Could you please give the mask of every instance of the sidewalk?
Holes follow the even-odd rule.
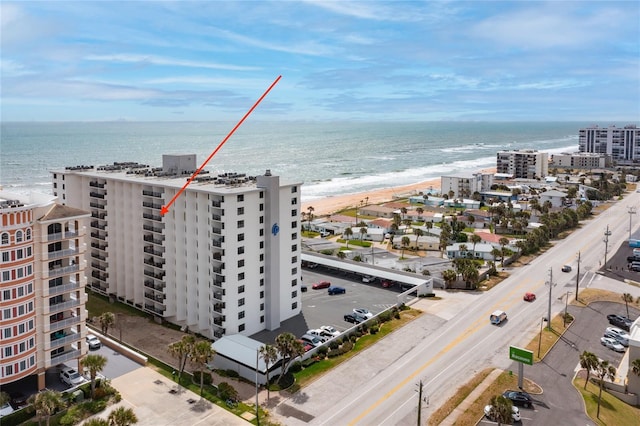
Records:
[[[499,369],[494,369],[459,405],[452,411],[450,415],[446,417],[440,425],[443,426],[453,426],[458,417],[468,408],[472,405],[479,396],[485,391],[487,387],[491,385],[503,371]]]

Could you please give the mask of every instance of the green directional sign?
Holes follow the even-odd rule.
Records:
[[[510,359],[519,362],[529,365],[533,365],[533,352],[528,350],[512,346],[510,346],[509,351],[509,355]]]

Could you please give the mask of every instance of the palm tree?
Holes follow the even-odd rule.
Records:
[[[458,247],[458,251],[460,255],[466,258],[467,257],[466,254],[468,250],[468,246],[465,244],[460,244]]]
[[[110,426],[108,420],[100,418],[95,417],[90,419],[89,419],[83,423],[83,426]]]
[[[283,360],[281,376],[285,375],[288,369],[290,362],[297,357],[303,355],[305,352],[304,347],[300,341],[290,332],[286,332],[276,336],[275,345],[278,352]]]
[[[64,408],[65,404],[61,393],[53,390],[45,390],[45,391],[32,395],[29,399],[29,403],[33,405],[38,419],[38,424],[44,418],[46,422],[46,426],[49,426],[50,417],[59,409]]]
[[[100,315],[100,316],[98,320],[101,326],[101,328],[102,334],[107,335],[109,327],[113,325],[115,322],[115,315],[111,312],[105,312]]]
[[[413,230],[413,232],[416,237],[416,250],[417,250],[419,246],[418,243],[419,237],[423,236],[424,235],[424,231],[423,233],[422,229],[417,228]]]
[[[210,342],[205,340],[201,340],[194,344],[189,358],[192,364],[200,370],[200,396],[202,397],[203,393],[204,383],[204,372],[206,368],[208,363],[212,360],[216,353],[213,349]]]
[[[367,227],[363,227],[365,226],[361,227],[359,231],[361,235],[360,238],[361,241],[364,241],[365,235],[366,235],[368,231]]]
[[[401,240],[401,248],[402,246],[401,258],[404,258],[404,252],[406,248],[410,245],[410,241],[409,237],[405,236],[403,236]]]
[[[631,362],[631,370],[635,375],[640,376],[640,357],[639,359],[635,359],[635,360]]]
[[[180,341],[172,343],[168,346],[168,350],[170,354],[178,360],[178,366],[179,370],[178,377],[178,383],[181,384],[181,375],[185,368],[188,360],[190,356],[192,350],[195,343],[195,337],[191,335],[184,335]]]
[[[494,262],[494,264],[498,257],[502,255],[502,251],[499,249],[494,247],[491,251],[490,254],[492,255]]]
[[[430,231],[433,227],[433,225],[434,225],[432,221],[428,221],[430,222],[425,222],[425,225],[427,229],[427,232],[430,233]]]
[[[134,412],[131,408],[126,408],[121,406],[111,411],[108,417],[108,422],[109,426],[129,426],[133,424],[138,422],[138,419]]]
[[[604,379],[612,380],[615,378],[616,372],[616,368],[610,365],[607,360],[603,360],[597,363],[595,371],[599,379],[599,394],[598,399],[597,418],[599,418],[601,399],[602,390],[604,386]]]
[[[307,216],[308,224],[308,230],[310,230],[310,223],[313,219],[314,217],[313,212],[315,211],[314,207],[310,206],[306,209],[308,210]]]
[[[473,244],[473,255],[474,259],[476,256],[475,252],[476,244],[481,242],[482,240],[482,239],[479,235],[475,234],[473,234],[470,236],[470,240]]]
[[[626,308],[627,318],[629,318],[629,314],[628,305],[629,302],[633,303],[633,296],[629,293],[625,293],[622,295],[622,299],[624,300]]]
[[[443,281],[444,280],[445,282],[445,288],[450,285],[455,281],[457,277],[457,273],[453,270],[452,269],[448,269],[442,272]]]
[[[349,227],[344,230],[344,233],[347,245],[347,249],[349,246],[349,241],[352,235],[353,235],[353,230]]]
[[[275,346],[266,344],[259,349],[260,357],[262,357],[266,365],[267,391],[268,392],[267,401],[268,402],[270,397],[269,390],[270,384],[269,369],[270,365],[274,363],[277,360],[278,356],[277,350]]]
[[[498,242],[500,244],[501,248],[501,267],[504,267],[505,247],[505,246],[509,244],[509,240],[505,237],[501,237]]]
[[[421,219],[421,215],[423,214],[424,210],[422,207],[418,207],[417,206],[416,211],[418,215],[418,219]]]
[[[337,253],[337,257],[341,259],[342,260],[346,258],[346,254],[342,251],[340,251]]]
[[[585,351],[580,355],[580,366],[586,370],[586,378],[584,388],[585,390],[590,376],[591,371],[595,369],[597,364],[598,364],[598,360],[597,356],[593,353]]]
[[[494,420],[500,425],[503,423],[510,424],[512,420],[512,401],[502,395],[495,395],[490,399],[491,409],[491,415]]]
[[[93,400],[95,393],[95,381],[97,374],[102,371],[105,367],[107,363],[107,358],[101,355],[95,354],[89,354],[84,357],[82,361],[82,366],[89,370],[90,377],[91,383],[91,396]]]

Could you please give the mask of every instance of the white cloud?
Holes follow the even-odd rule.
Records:
[[[237,71],[254,71],[261,68],[255,67],[242,66],[209,62],[204,62],[169,58],[153,55],[127,54],[117,54],[113,55],[87,55],[84,59],[92,61],[112,62],[133,63],[137,63],[168,66],[174,66],[196,68],[202,68]]]

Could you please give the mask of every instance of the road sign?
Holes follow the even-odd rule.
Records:
[[[510,346],[509,351],[510,359],[519,362],[529,365],[533,365],[533,352],[528,350],[512,346]]]

